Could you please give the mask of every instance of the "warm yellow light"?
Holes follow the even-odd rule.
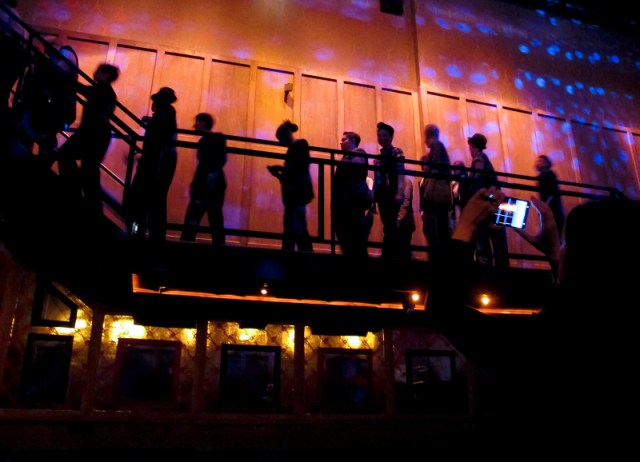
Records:
[[[75,325],[75,329],[83,329],[87,328],[87,323],[86,319],[77,319]]]
[[[490,297],[486,294],[482,294],[480,298],[480,300],[483,306],[485,306],[489,305],[491,301]]]
[[[269,292],[267,283],[264,283],[260,291],[260,294],[263,295],[268,295]]]
[[[344,339],[346,339],[346,343],[352,348],[360,348],[362,345],[362,338],[357,336],[348,336]]]
[[[238,337],[240,341],[249,341],[255,338],[258,329],[250,328],[241,328],[243,329],[239,329],[239,333]]]
[[[114,321],[112,325],[111,325],[109,337],[114,343],[120,338],[144,338],[146,334],[145,326],[135,325],[132,318],[122,318]]]
[[[411,297],[411,299],[414,303],[419,301],[420,299],[420,294],[416,292],[412,292]]]

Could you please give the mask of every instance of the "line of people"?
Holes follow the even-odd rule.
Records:
[[[21,127],[26,134],[28,149],[38,143],[40,161],[49,169],[57,159],[61,176],[71,197],[84,197],[89,217],[98,221],[102,216],[102,206],[99,168],[107,152],[111,138],[110,118],[115,110],[117,98],[112,86],[119,76],[119,68],[107,63],[99,64],[93,75],[95,85],[78,84],[78,57],[70,46],[62,46],[47,59],[36,60],[27,73],[20,105]],[[381,148],[373,162],[373,175],[369,175],[370,168],[367,154],[359,145],[362,138],[354,131],[345,131],[340,142],[340,150],[347,151],[337,163],[332,181],[331,217],[336,237],[343,255],[368,257],[368,242],[375,215],[379,213],[383,232],[382,258],[411,259],[411,239],[416,228],[413,210],[414,184],[409,175],[402,174],[405,157],[402,149],[393,144],[395,129],[380,121],[377,125],[377,141]],[[423,232],[431,254],[438,251],[448,239],[460,210],[478,189],[499,185],[496,172],[486,152],[487,138],[479,132],[468,138],[472,170],[467,171],[461,161],[451,162],[437,125],[427,124],[424,131],[427,152],[421,158],[423,172],[430,175],[421,178],[418,185],[420,214]],[[152,116],[142,118],[145,129],[141,156],[124,207],[130,234],[135,238],[148,236],[154,240],[165,240],[167,229],[167,198],[177,165],[177,115],[173,105],[177,100],[173,88],[163,87],[152,95]],[[194,241],[202,219],[207,213],[212,244],[225,244],[223,205],[227,185],[223,169],[228,158],[224,134],[212,131],[215,121],[211,113],[196,114],[194,128],[201,135],[197,149],[198,164],[190,187],[190,197],[180,240]],[[280,181],[284,208],[282,250],[313,251],[312,239],[307,228],[306,206],[315,198],[309,167],[309,143],[304,139],[296,139],[297,125],[286,119],[276,130],[276,139],[287,148],[284,165],[268,167],[270,173]],[[503,267],[509,266],[506,230],[487,221],[478,227],[474,238],[477,261],[482,264]],[[540,155],[535,164],[538,173],[540,197],[551,206],[560,230],[565,219],[557,179],[548,156]],[[82,119],[78,128],[58,150],[57,134],[75,121],[76,91],[86,98]],[[457,181],[450,181],[449,174],[459,175]]]

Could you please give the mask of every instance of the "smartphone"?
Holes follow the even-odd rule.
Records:
[[[530,202],[526,200],[510,197],[505,197],[504,201],[499,205],[499,209],[495,214],[495,224],[505,226],[521,229],[525,228],[530,206]]]

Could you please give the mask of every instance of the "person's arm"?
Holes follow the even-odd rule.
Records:
[[[413,184],[409,179],[405,179],[404,186],[402,189],[402,202],[398,212],[397,220],[397,224],[399,227],[403,223],[407,216],[408,211],[412,205],[413,195]]]
[[[515,231],[535,248],[542,253],[548,258],[553,271],[557,272],[560,259],[561,247],[561,242],[553,213],[549,205],[536,197],[532,196],[531,200],[539,218],[539,225],[535,234],[531,234],[524,230],[515,229]]]

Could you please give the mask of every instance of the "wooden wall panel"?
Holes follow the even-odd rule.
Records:
[[[467,140],[464,131],[464,124],[462,118],[462,107],[460,98],[447,95],[432,93],[426,94],[426,101],[429,116],[425,118],[425,125],[431,123],[436,124],[440,129],[440,139],[447,148],[451,162],[458,161],[463,161],[467,167],[470,163],[470,156],[468,151]]]
[[[481,103],[474,101],[467,100],[465,105],[467,113],[468,125],[467,136],[471,136],[475,133],[481,133],[488,139],[487,148],[485,153],[490,159],[496,171],[506,172],[500,129],[496,105]],[[466,165],[470,165],[470,153]]]
[[[173,88],[178,99],[174,105],[177,115],[178,128],[193,130],[195,115],[200,112],[201,100],[203,90],[204,58],[171,53],[165,53],[162,60],[161,67],[154,77],[153,94],[164,86]],[[197,161],[196,156],[196,149],[178,148],[178,161],[175,175],[169,191],[168,200],[168,222],[182,224],[189,199],[189,186],[193,177]],[[198,141],[196,136],[180,136],[179,139],[187,141]]]
[[[200,112],[201,98],[203,91],[203,76],[205,60],[201,57],[176,54],[168,52],[164,54],[161,67],[159,74],[155,76],[153,87],[154,94],[160,88],[165,86],[173,88],[178,99],[174,105],[177,113],[178,128],[193,129],[195,115]]]
[[[601,128],[601,135],[604,157],[609,167],[610,177],[610,185],[615,187],[628,196],[634,198],[639,198],[638,185],[635,178],[631,147],[628,142],[627,133],[623,131],[604,128]]]
[[[577,170],[581,182],[595,185],[608,186],[613,186],[611,180],[612,176],[602,151],[602,145],[598,128],[596,126],[573,122],[571,125],[571,130],[575,140],[576,153],[577,159]],[[603,193],[600,191],[593,190],[589,192],[599,193]]]
[[[506,150],[505,163],[507,171],[523,175],[536,176],[533,166],[538,153],[535,139],[534,120],[532,114],[508,109],[500,110],[502,135],[506,139],[505,146]],[[509,253],[532,253],[534,249],[514,231],[507,229]],[[535,193],[531,191],[512,188],[504,188],[505,193],[511,196],[528,199]],[[536,186],[536,180],[530,180],[505,178],[506,181],[531,186]],[[524,260],[512,261],[512,266],[531,266],[531,262]],[[534,218],[535,210],[530,210],[530,217]],[[532,220],[531,224],[537,220]]]
[[[377,142],[376,127],[376,98],[375,87],[371,86],[348,82],[345,82],[343,91],[344,107],[344,131],[356,131],[361,137],[361,142],[360,147],[369,153],[377,153],[379,149]]]
[[[252,158],[247,160],[246,168],[249,172],[250,183],[245,175],[245,186],[250,197],[247,211],[249,217],[248,226],[250,230],[282,233],[283,208],[279,181],[267,171],[266,166],[274,164],[283,164],[281,159]],[[257,72],[256,83],[254,132],[253,137],[261,139],[275,140],[275,130],[284,119],[293,119],[293,109],[284,99],[284,83],[293,83],[294,74],[290,72],[264,68],[259,68]],[[252,239],[248,242],[253,244],[279,247],[281,243],[273,240],[257,239]],[[308,220],[310,232],[316,233],[315,220],[311,226],[313,212],[312,207],[308,207]],[[261,147],[258,149],[285,154],[285,150],[280,147],[267,148]]]
[[[382,89],[381,94],[382,114],[382,121],[390,125],[395,129],[393,145],[399,147],[403,150],[406,159],[418,160],[422,155],[423,151],[422,147],[416,144],[415,133],[415,129],[417,121],[414,116],[414,96],[411,92],[398,91],[387,89]],[[419,231],[421,225],[419,214],[418,180],[414,177],[410,177],[413,184],[413,211],[417,229],[412,238],[412,244],[417,245],[423,234]],[[374,228],[379,235],[382,236],[382,224],[379,219],[374,222]],[[407,169],[417,169],[418,167],[414,165],[406,165]]]
[[[334,148],[339,149],[338,119],[337,80],[324,79],[302,74],[300,130],[300,136],[305,138],[311,146]],[[320,212],[324,218],[324,228],[321,230],[324,238],[331,238],[331,207],[330,166],[325,166],[324,171],[324,181],[323,208]],[[312,164],[311,168],[312,178],[317,193],[314,201],[308,208],[309,214],[313,213],[315,221],[320,205],[319,165]],[[317,153],[311,153],[315,157],[330,159],[329,154]],[[328,246],[317,245],[318,250],[328,251]]]
[[[214,130],[231,135],[240,136],[247,136],[247,122],[249,102],[249,88],[251,73],[251,68],[247,65],[212,60],[210,72],[207,99],[203,111],[211,113],[216,119]],[[225,174],[227,178],[227,188],[224,207],[225,227],[230,228],[241,228],[244,224],[243,217],[247,214],[242,205],[244,168],[246,160],[244,156],[229,153],[225,167]],[[236,142],[228,142],[228,146],[244,147],[244,144]],[[228,237],[228,242],[235,242],[238,238]],[[208,220],[204,219],[204,223],[208,224]]]

